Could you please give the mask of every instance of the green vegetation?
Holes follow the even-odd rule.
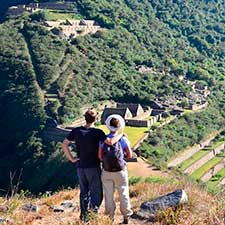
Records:
[[[22,33],[24,37],[27,42],[32,59],[33,64],[38,82],[41,88],[45,90],[48,89],[51,84],[59,77],[60,73],[60,65],[65,55],[65,45],[66,43],[58,39],[56,39],[54,35],[50,35],[45,31],[38,26],[31,24],[25,24],[23,28]],[[46,50],[46,45],[48,47]]]
[[[139,140],[141,139],[146,132],[148,132],[148,128],[140,127],[132,127],[126,126],[124,130],[124,131],[128,136],[129,142],[130,140],[131,147],[133,147],[138,141]],[[101,125],[97,127],[101,129],[106,133],[110,133],[109,132],[106,126],[105,125]]]
[[[195,162],[197,161],[210,152],[210,151],[211,150],[207,149],[208,150],[204,149],[202,150],[201,150],[193,155],[193,156],[183,162],[179,167],[181,170],[185,170],[186,169],[190,166]]]
[[[225,141],[220,140],[222,141],[220,141],[215,142],[214,140],[214,142],[211,147],[210,145],[211,150],[212,149],[214,149],[225,143]]]
[[[224,142],[225,144],[225,131],[224,131],[220,133],[213,141],[217,143],[218,142]]]
[[[129,185],[132,185],[143,182],[143,181],[142,177],[136,177],[133,176],[129,177]]]
[[[209,134],[217,130],[224,126],[224,119],[222,115],[212,107],[208,107],[207,109],[201,112],[194,114],[186,114],[182,116],[178,119],[163,127],[157,129],[151,133],[148,141],[144,142],[140,148],[140,150],[144,157],[151,158],[153,163],[158,166],[169,159],[175,155],[175,153],[195,144],[195,143],[199,143],[202,139],[206,138]],[[201,158],[202,155],[206,154],[205,152],[201,152],[196,155]],[[190,160],[195,161],[195,158]]]
[[[0,69],[1,73],[0,80],[0,96],[1,100],[0,113],[0,162],[0,177],[9,181],[9,170],[13,175],[15,172],[15,180],[21,171],[17,168],[23,168],[26,163],[30,162],[43,155],[44,150],[42,141],[39,134],[45,122],[46,115],[44,109],[44,99],[43,94],[39,88],[31,62],[31,58],[28,51],[28,48],[22,34],[18,32],[18,28],[13,27],[13,21],[0,26],[1,34],[5,33],[7,30],[7,35],[1,35],[0,39]],[[4,187],[4,180],[0,178],[0,186]]]
[[[129,176],[129,185],[133,185],[139,183],[150,183],[167,184],[179,184],[179,181],[175,179],[171,178],[163,177],[154,176],[148,177],[147,178],[131,176],[130,178]]]
[[[210,160],[201,167],[198,169],[192,174],[191,173],[191,177],[195,179],[195,180],[199,180],[208,170],[223,160],[223,157],[225,157],[225,151],[221,156],[217,156]]]
[[[162,177],[152,176],[153,177],[149,177],[145,179],[145,182],[148,183],[153,183],[168,184],[177,184],[181,183],[177,180],[173,178],[166,177]]]
[[[225,168],[221,170],[215,175],[207,182],[207,187],[210,191],[215,192],[217,192],[221,190],[221,187],[218,186],[219,182],[225,177]]]
[[[49,20],[59,20],[74,19],[81,19],[83,18],[79,15],[72,13],[66,13],[63,11],[46,10],[45,11],[44,9],[44,13],[46,14],[46,19]]]

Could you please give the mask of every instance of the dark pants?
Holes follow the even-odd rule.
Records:
[[[81,211],[80,218],[84,220],[88,212],[88,210],[92,210],[97,213],[99,207],[100,207],[103,197],[102,187],[101,178],[101,169],[99,168],[77,168],[77,172],[79,180],[80,188],[80,209]]]

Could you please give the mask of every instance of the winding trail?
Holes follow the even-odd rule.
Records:
[[[129,176],[140,177],[146,178],[149,177],[153,176],[160,177],[166,177],[171,176],[168,173],[161,171],[157,169],[143,159],[139,157],[138,159],[137,157],[137,162],[131,162],[127,163],[128,170]]]

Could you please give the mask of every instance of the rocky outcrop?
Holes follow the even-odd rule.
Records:
[[[11,225],[16,224],[13,222],[16,222],[11,219],[3,217],[0,217],[0,224],[4,224]]]
[[[23,207],[21,208],[23,211],[32,212],[37,212],[38,210],[38,206],[34,205],[31,203],[27,203],[21,206]]]
[[[180,205],[188,202],[188,198],[186,193],[184,190],[180,189],[177,190],[173,192],[159,197],[150,201],[145,202],[141,204],[140,209],[136,214],[136,216],[143,219],[147,219],[151,218],[160,210],[164,210],[170,207],[176,207]]]
[[[63,202],[59,205],[55,206],[54,205],[49,208],[52,210],[54,211],[52,212],[72,212],[76,209],[75,208],[74,202],[67,200]]]

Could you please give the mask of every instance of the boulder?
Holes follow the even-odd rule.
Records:
[[[64,209],[59,206],[50,206],[50,209],[54,211],[52,212],[64,212]]]
[[[61,206],[65,209],[66,209],[74,207],[74,205],[72,201],[65,201],[61,203]]]
[[[29,212],[37,212],[38,211],[38,207],[37,206],[32,204],[33,203],[27,203],[23,205],[22,206],[22,210]]]
[[[73,212],[75,209],[74,203],[71,201],[68,200],[63,202],[59,205],[57,206],[51,206],[50,209],[51,209],[55,212]]]
[[[188,197],[185,191],[181,189],[179,189],[175,191],[159,197],[154,199],[150,201],[145,202],[141,204],[140,209],[136,214],[139,218],[148,219],[153,217],[156,215],[157,211],[166,209],[170,207],[176,207],[182,204],[187,203],[188,199]]]
[[[8,221],[8,219],[6,218],[0,217],[0,223],[3,223]]]
[[[5,213],[9,210],[8,206],[4,205],[0,205],[0,212]]]
[[[13,220],[8,218],[0,217],[0,224],[5,224],[10,225],[14,224],[14,221]]]

